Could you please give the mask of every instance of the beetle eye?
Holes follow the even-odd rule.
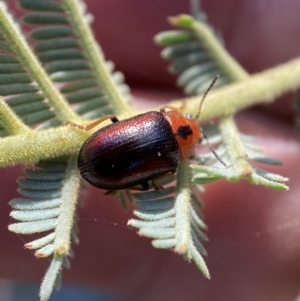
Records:
[[[185,116],[185,118],[189,119],[193,119],[193,116],[189,113],[188,112]]]

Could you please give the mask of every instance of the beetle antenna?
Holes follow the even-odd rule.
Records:
[[[210,144],[206,135],[202,134],[202,138],[204,138],[205,139],[208,146],[210,150],[214,155],[216,159],[226,167],[227,167],[226,163],[224,162],[212,147]]]
[[[198,119],[200,115],[203,103],[208,93],[212,88],[214,84],[215,84],[219,77],[219,75],[217,75],[213,80],[208,88],[204,94],[201,100],[199,107],[198,112],[195,118],[196,119]]]

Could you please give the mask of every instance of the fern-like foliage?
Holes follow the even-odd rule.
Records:
[[[177,80],[178,86],[182,87],[184,92],[187,94],[199,94],[204,93],[214,77],[219,74],[219,78],[214,87],[217,88],[230,82],[228,76],[222,72],[220,70],[216,63],[203,46],[199,42],[194,34],[188,31],[182,30],[176,30],[172,31],[168,31],[155,37],[161,43],[161,39],[168,39],[163,41],[169,46],[166,46],[161,53],[162,58],[172,60],[172,62],[168,69],[171,73],[180,74]]]
[[[85,126],[91,119],[112,113],[122,118],[136,114],[127,103],[130,98],[129,89],[124,83],[122,74],[114,71],[113,63],[105,61],[101,48],[96,44],[89,26],[92,17],[85,12],[85,6],[81,0],[17,0],[25,12],[22,19],[28,37],[33,46],[33,51],[26,41],[19,25],[13,20],[4,3],[0,0],[0,118],[1,153],[0,166],[6,166],[22,163],[35,165],[25,169],[25,177],[19,178],[19,198],[11,201],[12,211],[11,215],[17,222],[10,225],[10,230],[22,234],[47,232],[44,236],[26,244],[27,248],[36,250],[35,255],[39,257],[54,256],[43,281],[40,293],[41,300],[48,300],[54,286],[59,286],[62,266],[68,266],[68,259],[72,254],[71,241],[77,242],[76,229],[76,207],[80,182],[76,160],[76,154],[89,133],[66,126],[67,121]],[[195,183],[206,183],[223,177],[233,181],[245,178],[254,183],[285,190],[284,178],[264,171],[254,165],[255,161],[266,163],[279,163],[262,156],[253,141],[238,131],[231,114],[254,103],[270,101],[271,97],[299,87],[300,67],[299,59],[257,76],[263,80],[250,80],[248,75],[223,48],[206,22],[203,13],[196,9],[196,20],[189,16],[181,16],[171,19],[172,24],[184,29],[160,34],[156,37],[156,41],[168,47],[163,51],[163,56],[174,61],[170,68],[172,72],[180,73],[179,83],[188,94],[199,94],[206,90],[212,78],[217,74],[221,75],[216,87],[235,81],[249,80],[257,93],[238,101],[240,94],[236,88],[228,91],[225,98],[235,96],[230,113],[224,114],[223,93],[219,96],[223,104],[218,113],[208,114],[210,118],[221,117],[218,125],[219,131],[211,144],[216,145],[219,155],[230,167],[221,169],[218,161],[209,154],[195,158],[199,162],[212,165],[192,165],[196,173],[193,177],[188,161],[180,162],[174,185],[174,175],[157,182],[166,189],[141,193],[134,193],[124,190],[119,193],[123,205],[128,199],[136,201],[135,217],[127,223],[139,229],[139,233],[152,239],[153,246],[157,248],[172,249],[197,265],[204,275],[209,278],[209,273],[202,256],[206,254],[202,244],[207,238],[204,232],[206,228],[200,210],[199,202],[191,186],[192,177]],[[192,98],[188,105],[194,103]]]
[[[156,191],[142,194],[138,193],[133,194],[138,208],[134,213],[138,219],[131,219],[128,224],[139,229],[139,234],[151,238],[153,246],[157,248],[172,249],[176,252],[183,254],[186,259],[193,260],[205,276],[209,278],[209,273],[202,256],[206,254],[201,242],[206,240],[206,236],[203,232],[206,228],[199,210],[199,206],[195,205],[196,198],[190,187],[191,177],[189,169],[189,162],[182,162],[178,169],[176,189],[173,185],[162,191]],[[154,39],[160,45],[167,46],[162,52],[162,57],[173,60],[168,70],[173,73],[181,73],[178,79],[178,83],[187,94],[197,94],[205,92],[215,76],[219,73],[220,77],[214,89],[236,80],[240,80],[248,77],[247,73],[225,52],[220,51],[221,47],[211,28],[206,22],[206,18],[202,12],[196,11],[197,21],[189,16],[180,16],[176,18],[171,18],[171,22],[189,29],[159,33]],[[227,163],[229,167],[224,168],[212,153],[194,157],[202,164],[213,164],[217,166],[195,165],[190,166],[196,173],[193,178],[193,182],[202,184],[212,182],[222,178],[235,181],[245,177],[254,184],[258,184],[277,189],[286,190],[287,186],[283,184],[287,179],[283,177],[264,171],[250,163],[249,160],[270,164],[278,163],[278,161],[263,157],[252,139],[238,131],[231,115],[220,120],[219,127],[222,135],[216,135],[212,144],[218,144],[217,153]]]
[[[184,30],[177,30],[160,33],[155,38],[156,42],[161,45],[166,46],[161,53],[163,58],[172,60],[169,70],[174,73],[180,73],[177,81],[178,85],[184,88],[185,93],[190,94],[196,94],[203,93],[207,88],[212,79],[217,75],[220,75],[216,85],[212,88],[217,88],[231,82],[243,80],[249,77],[248,73],[221,47],[219,42],[220,38],[215,37],[214,32],[211,27],[206,21],[205,15],[200,11],[194,10],[197,19],[184,15],[169,19],[173,25],[185,28]],[[221,135],[219,139],[219,145],[217,151],[219,155],[227,164],[227,168],[222,167],[219,163],[214,161],[218,166],[210,166],[192,165],[192,167],[197,173],[192,180],[196,183],[205,183],[224,178],[230,181],[237,181],[244,177],[254,184],[261,185],[280,190],[286,190],[289,188],[284,184],[288,179],[279,175],[265,171],[255,165],[255,158],[259,158],[259,161],[265,164],[271,164],[278,161],[273,159],[265,157],[262,153],[258,151],[259,147],[255,143],[255,139],[251,139],[251,143],[245,135],[239,132],[232,116],[227,116],[220,119],[218,126]],[[208,154],[206,158],[211,158],[213,154]],[[201,157],[199,163],[203,164]],[[257,150],[253,154],[253,149]]]
[[[210,138],[210,142],[214,147],[219,156],[223,162],[227,162],[228,166],[225,170],[224,167],[216,158],[212,153],[207,153],[196,157],[200,164],[194,164],[190,166],[195,172],[193,179],[193,183],[204,184],[213,182],[223,178],[231,182],[235,182],[241,179],[242,172],[244,172],[243,177],[250,181],[252,183],[261,185],[278,190],[287,190],[287,186],[284,184],[288,179],[280,175],[266,171],[257,165],[257,163],[268,165],[273,165],[277,166],[282,165],[282,162],[278,160],[266,157],[263,154],[263,150],[257,146],[255,137],[239,133],[239,140],[243,149],[243,151],[247,153],[247,158],[243,158],[248,162],[248,166],[241,166],[242,169],[238,169],[237,166],[229,166],[232,159],[232,153],[225,143],[223,141],[222,135],[218,134]],[[227,120],[228,123],[232,123],[232,120]]]
[[[60,90],[70,104],[75,105],[75,111],[84,118],[91,119],[98,118],[104,115],[112,114],[115,110],[111,105],[112,101],[112,96],[108,95],[103,88],[103,82],[105,79],[96,75],[89,51],[86,47],[78,29],[78,25],[70,15],[68,8],[63,1],[48,1],[44,2],[23,0],[19,0],[20,6],[28,11],[23,18],[23,22],[33,27],[29,33],[30,38],[35,41],[35,45],[34,49],[38,57],[52,81],[60,84]],[[122,73],[118,71],[114,71],[114,64],[110,61],[105,63],[105,67],[113,79],[122,96],[128,100],[131,99],[129,88],[124,82],[124,77]],[[85,12],[85,4],[79,0],[75,1],[82,11],[82,15],[85,23],[90,23],[93,17]]]
[[[41,87],[36,84],[36,77],[28,69],[25,62],[23,60],[19,50],[13,42],[3,31],[3,29],[0,29],[0,94],[6,101],[6,102],[22,120],[26,125],[33,125],[39,123],[55,116],[54,112],[50,110],[49,104],[45,101],[46,97]],[[12,17],[7,10],[5,4],[1,2],[1,7],[2,11],[11,22],[14,23]],[[0,135],[3,136],[7,135],[4,123],[0,127]],[[21,35],[21,30],[17,24],[15,24],[14,29],[17,34]]]
[[[72,255],[72,251],[70,246],[71,240],[77,243],[76,227],[73,219],[77,216],[75,211],[78,197],[78,191],[80,187],[80,176],[77,167],[77,158],[71,157],[67,165],[65,158],[48,161],[42,161],[33,168],[27,168],[25,172],[27,176],[18,180],[20,187],[19,192],[24,198],[13,199],[10,203],[13,209],[10,216],[20,222],[9,225],[9,229],[14,232],[22,234],[30,234],[49,231],[51,232],[42,237],[26,244],[25,247],[29,249],[36,249],[35,256],[39,258],[46,257],[53,255],[52,262],[46,274],[40,290],[41,300],[46,300],[50,297],[53,286],[59,287],[61,277],[60,273],[62,266],[69,267],[68,256]]]
[[[202,215],[199,211],[199,202],[196,196],[190,188],[191,177],[189,166],[189,160],[182,161],[178,168],[176,189],[173,184],[163,190],[140,193],[134,193],[133,196],[136,201],[137,208],[133,214],[139,219],[133,219],[129,220],[128,225],[139,229],[139,234],[152,239],[152,244],[155,248],[172,249],[177,253],[183,255],[186,260],[194,262],[205,277],[210,278],[209,272],[202,256],[207,254],[201,242],[207,240],[205,233],[206,227]],[[166,187],[170,181],[175,180],[171,176],[169,180],[161,183]]]
[[[79,182],[79,177],[74,159],[67,168],[67,159],[60,161],[49,161],[46,167],[47,162],[40,162],[39,167],[44,167],[43,169],[27,170],[27,177],[19,180],[20,188],[20,193],[24,198],[16,199],[11,202],[12,209],[11,216],[21,222],[10,225],[9,229],[14,232],[22,234],[29,234],[53,230],[51,233],[26,245],[27,248],[38,249],[35,254],[39,258],[54,255],[52,262],[41,287],[41,300],[49,299],[54,284],[58,285],[60,277],[60,271],[63,263],[68,267],[68,261],[67,257],[71,254],[70,241],[73,232],[73,216],[75,212]],[[6,28],[1,31],[1,44],[0,65],[2,81],[1,80],[0,94],[5,97],[6,103],[15,114],[14,119],[20,118],[25,125],[32,126],[50,119],[59,120],[49,104],[50,94],[45,80],[39,81],[45,74],[37,73],[38,63],[25,41],[21,38],[21,29],[13,20],[3,3],[1,3],[1,14],[7,18]],[[26,129],[18,124],[19,131],[8,131],[7,123],[3,123],[0,132],[1,136],[20,133]],[[61,229],[63,223],[59,222],[61,219],[68,220],[68,228]],[[65,209],[66,204],[69,211]]]
[[[19,4],[23,9],[27,10],[22,19],[30,30],[28,35],[35,44],[34,49],[35,57],[25,40],[21,38],[20,28],[9,14],[4,4],[0,5],[9,21],[10,26],[1,36],[0,70],[3,72],[0,76],[0,95],[5,95],[8,106],[1,102],[3,116],[8,112],[13,116],[17,126],[7,126],[0,130],[0,134],[16,134],[26,130],[26,126],[37,125],[39,130],[59,125],[69,121],[79,121],[78,114],[85,118],[96,118],[103,115],[111,114],[117,110],[112,104],[112,94],[106,93],[107,81],[112,83],[114,89],[120,93],[124,93],[126,100],[130,98],[128,87],[123,82],[124,76],[119,72],[113,72],[113,63],[103,61],[101,66],[103,70],[102,74],[96,74],[90,52],[82,38],[82,32],[77,31],[78,25],[70,16],[70,10],[67,1],[40,1],[20,0]],[[20,222],[10,225],[9,229],[14,232],[22,234],[50,231],[46,236],[26,244],[26,248],[37,249],[35,256],[40,257],[54,256],[52,262],[46,274],[40,290],[41,300],[48,300],[54,286],[58,286],[61,273],[62,265],[68,267],[68,256],[72,254],[70,246],[71,238],[76,242],[75,227],[76,207],[79,184],[79,175],[77,169],[77,160],[72,156],[43,161],[25,170],[26,177],[19,179],[19,193],[23,197],[10,202],[13,209],[11,216]],[[72,1],[71,6],[75,13],[80,14],[89,34],[88,23],[91,18],[85,12],[85,5],[80,1]],[[60,93],[52,82],[58,83],[60,87]],[[74,114],[68,103],[75,107],[75,111],[78,115]],[[61,115],[62,103],[65,113]],[[24,123],[17,122],[20,117]],[[94,47],[98,47],[93,40]]]

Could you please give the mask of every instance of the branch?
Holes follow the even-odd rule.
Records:
[[[211,92],[203,106],[201,121],[230,115],[240,110],[255,105],[253,104],[269,103],[275,100],[276,97],[286,92],[300,88],[300,58],[273,68],[253,76],[248,80],[243,81],[232,84],[218,90]],[[50,129],[42,131],[27,133],[1,139],[0,148],[1,157],[0,160],[0,167],[23,163],[24,164],[38,161],[38,160],[51,158],[76,153],[90,134],[68,127],[59,127],[61,128]],[[185,110],[188,112],[196,112],[198,108],[201,95],[188,99]],[[183,101],[175,101],[168,104],[175,107],[180,105]],[[123,116],[117,116],[122,118]]]
[[[209,93],[206,100],[203,105],[201,115],[201,121],[206,121],[218,117],[225,117],[233,114],[243,109],[259,104],[267,104],[275,101],[275,98],[286,93],[300,88],[300,58],[297,58],[288,62],[251,76],[249,79],[237,82]],[[202,96],[197,96],[188,99],[184,111],[190,113],[197,112]],[[177,100],[169,103],[170,106],[178,107],[182,104],[182,100]]]
[[[4,128],[5,128],[7,133],[11,135],[14,135],[30,131],[31,129],[24,124],[18,117],[14,112],[0,96],[0,120],[3,127]]]

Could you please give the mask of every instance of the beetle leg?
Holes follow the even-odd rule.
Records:
[[[211,146],[206,135],[202,134],[202,137],[200,139],[201,142],[203,138],[205,139],[208,146],[210,150],[214,155],[218,161],[224,165],[226,168],[227,166],[226,164],[219,156]]]
[[[137,187],[135,186],[127,188],[130,190],[139,191],[147,191],[151,188],[150,187],[147,181],[146,182],[139,184],[143,186],[141,187]]]
[[[148,183],[147,181],[143,183],[141,183],[142,187],[138,187],[134,186],[129,188],[128,189],[136,191],[148,191],[150,188]]]
[[[106,190],[102,192],[104,193],[102,194],[107,195],[115,195],[117,192],[117,190]]]
[[[153,186],[155,191],[159,190],[163,190],[165,188],[163,186],[159,185],[158,186],[155,182],[156,179],[154,179],[150,182],[152,182],[152,186]]]
[[[150,187],[149,186],[148,182],[143,182],[145,183],[141,183],[142,187],[137,187],[135,186],[128,188],[129,190],[140,191],[148,191]],[[105,195],[112,195],[116,194],[117,190],[107,190],[102,193]]]
[[[175,170],[173,171],[172,171],[166,174],[156,178],[151,181],[152,183],[153,188],[154,186],[154,190],[163,190],[164,188],[163,186],[159,185],[158,185],[154,182],[168,177],[172,175],[177,171]]]
[[[108,119],[109,119],[113,122],[111,123],[115,123],[119,121],[117,117],[113,115],[106,115],[108,116],[104,116],[86,125],[81,125],[71,122],[67,122],[66,125],[72,126],[77,128],[81,130],[88,131],[90,130],[99,124],[103,122]]]

